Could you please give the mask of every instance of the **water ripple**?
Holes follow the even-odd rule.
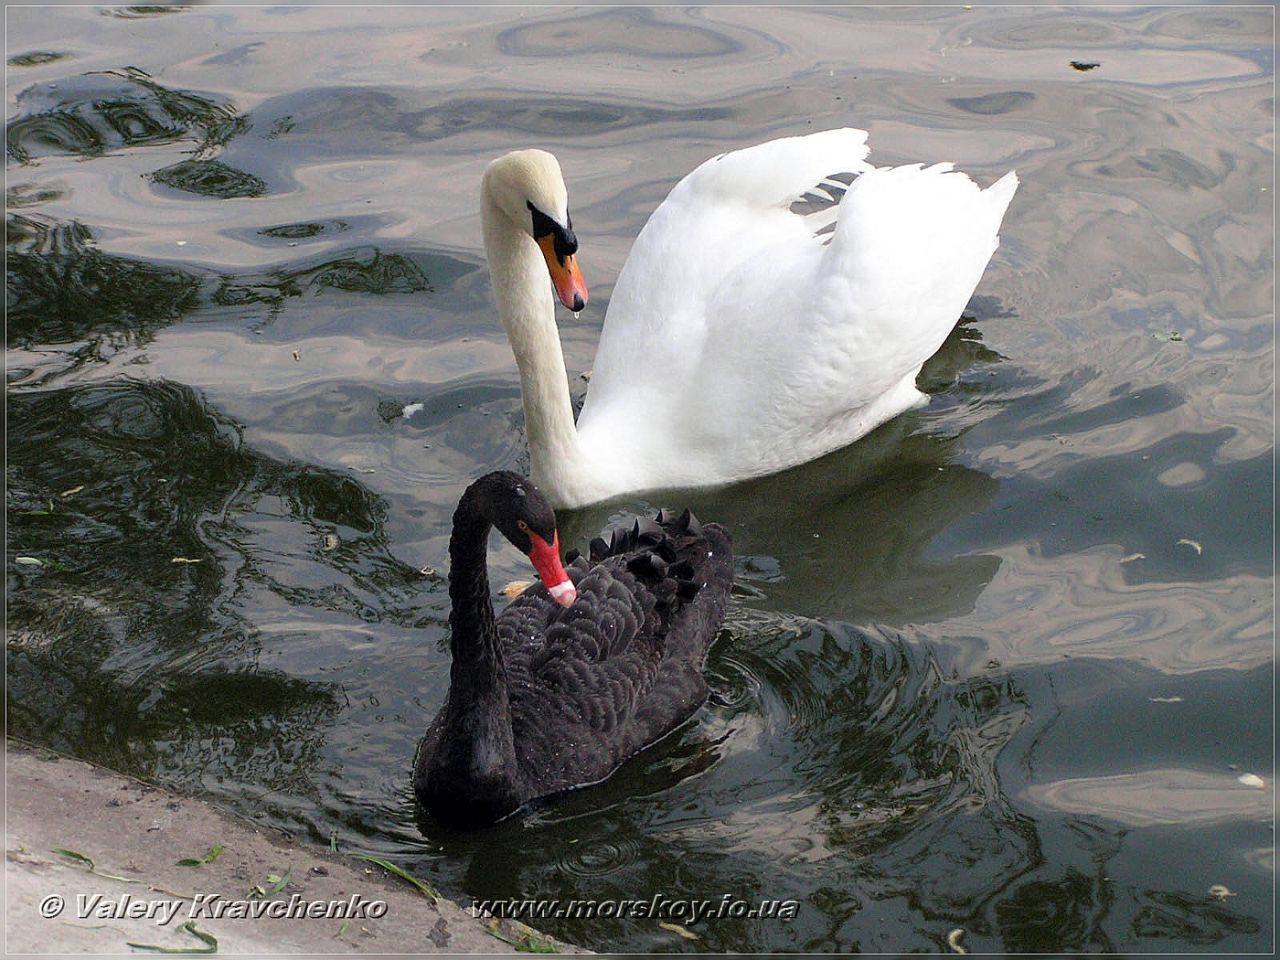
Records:
[[[627,8],[549,19],[504,31],[497,35],[496,46],[504,54],[523,57],[581,58],[602,55],[625,55],[657,59],[678,59],[682,61],[729,56],[741,51],[743,45],[723,31],[689,23],[683,16],[662,9],[633,9]]]
[[[589,879],[607,876],[632,865],[641,856],[641,844],[636,838],[623,838],[618,840],[572,845],[570,855],[561,854],[557,859],[558,867],[571,877]]]
[[[975,656],[1017,663],[1045,663],[1071,656],[1140,658],[1174,674],[1213,668],[1246,669],[1267,661],[1271,655],[1270,577],[1240,574],[1202,583],[1178,582],[1129,583],[1126,579],[1123,548],[1107,545],[1050,558],[1028,544],[1000,549],[1001,565],[971,617],[955,617],[946,628],[948,633],[983,637],[983,651]],[[942,639],[937,630],[926,627],[925,634]]]

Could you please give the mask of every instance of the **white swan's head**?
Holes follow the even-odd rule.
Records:
[[[535,240],[541,250],[557,293],[563,304],[576,312],[584,308],[588,298],[587,289],[575,259],[578,245],[568,211],[567,192],[558,162],[552,154],[542,150],[530,149],[510,153],[491,162],[486,170],[482,183],[482,193],[500,209],[517,227]]]

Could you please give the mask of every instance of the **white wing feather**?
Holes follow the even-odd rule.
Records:
[[[631,477],[630,488],[726,482],[800,463],[851,442],[920,399],[913,378],[955,325],[998,242],[997,230],[1018,182],[1011,172],[985,192],[948,164],[877,169],[866,163],[866,132],[848,129],[778,140],[708,160],[677,184],[640,232],[613,292],[595,359],[591,386],[578,423],[580,439],[600,468],[612,462]],[[791,211],[791,205],[827,178],[840,173],[858,174],[840,201],[834,231],[818,235],[818,228],[830,224],[830,212],[804,216]]]

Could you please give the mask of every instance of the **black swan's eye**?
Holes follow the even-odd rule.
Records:
[[[528,525],[523,519],[517,521],[517,528],[523,532],[527,534],[531,531]]]

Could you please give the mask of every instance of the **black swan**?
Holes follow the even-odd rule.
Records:
[[[708,648],[722,624],[733,571],[730,537],[718,524],[700,525],[687,510],[678,518],[666,512],[591,542],[590,564],[572,552],[561,565],[555,517],[550,504],[529,480],[502,470],[479,478],[465,491],[453,516],[449,579],[452,664],[448,698],[419,744],[413,780],[416,797],[438,821],[471,828],[498,822],[538,799],[604,780],[628,758],[673,730],[694,713],[708,693],[702,670]],[[487,573],[486,550],[491,525],[531,558],[543,582],[530,586],[495,619]]]

